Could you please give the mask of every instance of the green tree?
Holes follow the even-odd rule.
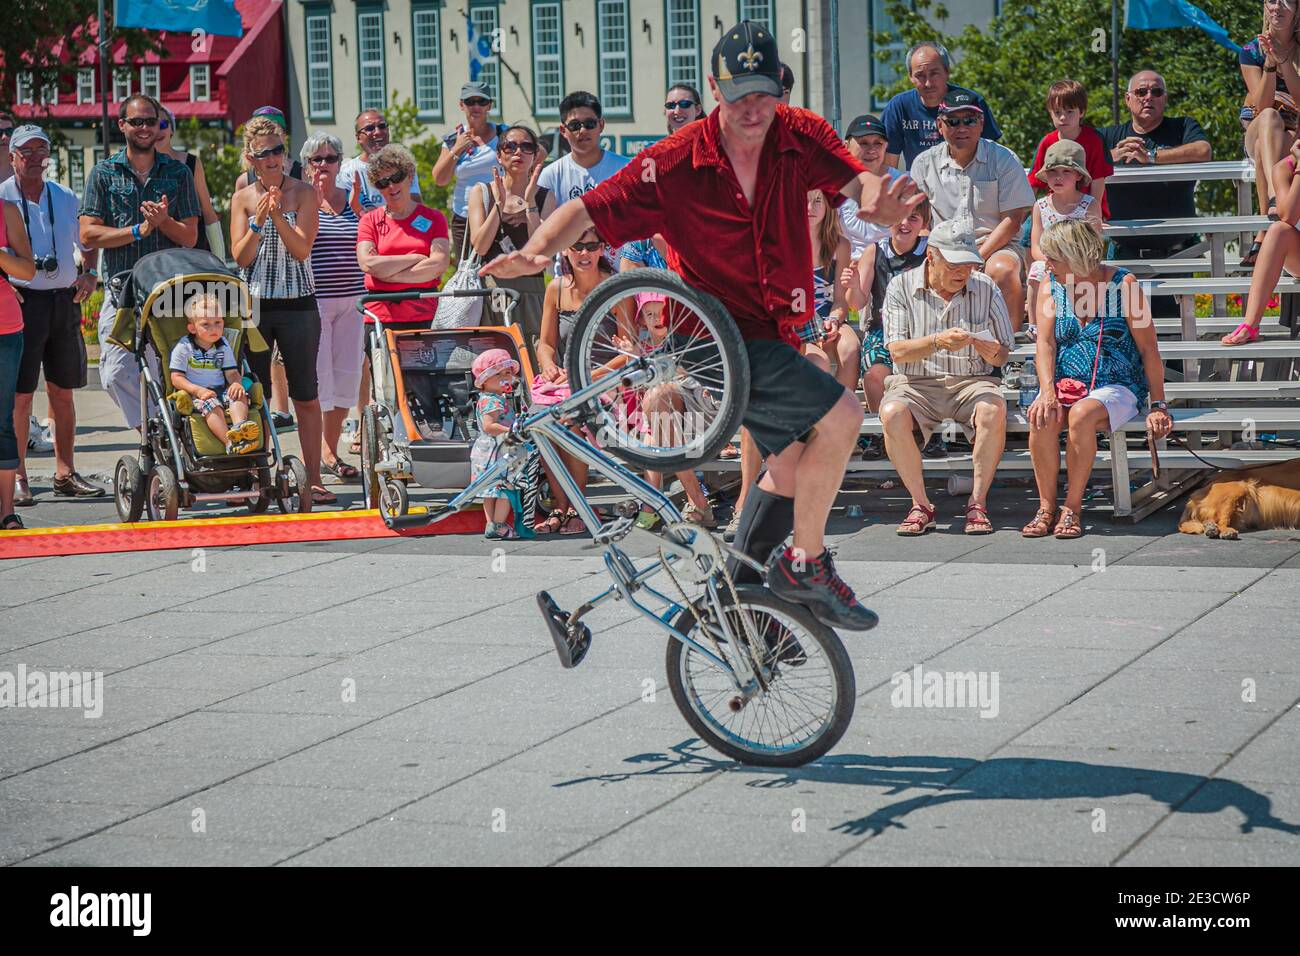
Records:
[[[203,164],[205,178],[214,208],[220,218],[227,250],[231,250],[229,208],[236,181],[243,171],[242,158],[242,127],[236,130],[233,144],[223,129],[202,126],[197,119],[189,118],[178,122],[174,142],[199,156]]]
[[[442,145],[436,133],[419,118],[417,107],[409,97],[403,98],[394,90],[390,100],[391,106],[384,112],[388,122],[391,142],[403,145],[411,151],[416,160],[417,172],[421,185],[423,204],[442,211],[450,222],[451,214],[452,187],[435,186],[431,171],[442,149]]]
[[[1001,14],[981,29],[969,25],[959,33],[946,32],[947,7],[932,0],[891,0],[887,9],[897,27],[896,33],[877,34],[878,59],[898,66],[901,80],[891,88],[877,87],[876,96],[886,96],[910,87],[898,53],[878,49],[882,44],[901,41],[905,47],[924,39],[940,39],[954,55],[953,82],[978,90],[988,99],[1004,135],[1001,141],[1028,164],[1041,137],[1052,129],[1045,107],[1046,90],[1056,79],[1073,78],[1084,84],[1090,93],[1087,121],[1096,126],[1111,124],[1110,0],[1004,0]],[[1169,114],[1195,117],[1212,142],[1214,159],[1241,159],[1242,132],[1237,118],[1245,92],[1235,55],[1195,28],[1151,31],[1121,30],[1119,68],[1121,91],[1131,74],[1147,67],[1160,71],[1169,89]],[[1198,0],[1198,4],[1240,44],[1259,33],[1262,4],[1228,0]],[[1229,182],[1206,182],[1198,187],[1198,206],[1205,212],[1235,211],[1235,189]],[[1121,122],[1129,117],[1121,96]]]

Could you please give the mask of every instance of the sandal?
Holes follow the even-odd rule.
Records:
[[[1068,508],[1061,508],[1059,519],[1053,531],[1054,537],[1058,539],[1073,539],[1081,537],[1084,531],[1075,512]]]
[[[311,487],[312,505],[324,505],[337,503],[339,499],[321,484]]]
[[[534,524],[534,531],[538,533],[551,534],[558,532],[565,519],[565,512],[561,509],[554,509],[545,518],[539,521]]]
[[[913,504],[905,519],[898,527],[896,533],[901,536],[921,536],[935,526],[935,516],[936,512],[933,506],[928,507],[917,504]]]
[[[733,460],[741,457],[741,449],[734,443],[728,443],[723,449],[718,456],[720,460]]]
[[[20,517],[15,514],[10,514],[0,519],[0,531],[9,531],[24,530],[25,526]]]
[[[707,529],[713,529],[717,527],[717,522],[711,507],[704,509],[699,508],[694,502],[688,502],[682,513],[683,521],[699,525]]]
[[[965,507],[965,518],[964,533],[968,535],[975,535],[990,534],[994,532],[994,528],[989,519],[985,505],[972,502]]]
[[[344,482],[354,482],[359,478],[360,474],[359,470],[339,457],[331,464],[322,461],[321,466],[322,472],[330,474]]]
[[[1022,537],[1029,538],[1042,538],[1051,534],[1056,517],[1056,513],[1041,508],[1036,511],[1034,518],[1021,530]]]
[[[586,531],[586,527],[582,520],[578,515],[575,509],[569,508],[565,516],[564,521],[559,530],[560,535],[572,535],[581,534]]]
[[[1259,338],[1259,328],[1244,321],[1230,333],[1221,339],[1221,344],[1225,346],[1234,346],[1253,343]]]
[[[1240,267],[1252,267],[1255,265],[1262,247],[1262,242],[1258,240],[1253,240],[1246,254],[1241,259],[1239,263]]]

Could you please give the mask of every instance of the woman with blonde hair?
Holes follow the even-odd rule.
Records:
[[[1041,504],[1032,521],[1021,530],[1024,537],[1076,538],[1084,533],[1079,517],[1096,453],[1098,431],[1112,432],[1136,416],[1151,396],[1147,427],[1159,439],[1173,428],[1164,395],[1163,367],[1148,303],[1133,275],[1125,269],[1103,265],[1104,243],[1090,224],[1083,220],[1063,220],[1044,230],[1040,242],[1050,281],[1050,294],[1038,297],[1036,362],[1041,391],[1028,410],[1030,429],[1029,445]],[[1064,506],[1056,510],[1060,457],[1059,438],[1062,427],[1067,428],[1067,494]]]
[[[1240,122],[1245,131],[1244,148],[1246,155],[1254,161],[1256,186],[1260,212],[1271,214],[1279,189],[1272,177],[1273,168],[1288,152],[1295,140],[1300,115],[1296,99],[1300,94],[1300,13],[1296,0],[1265,0],[1261,32],[1240,50],[1239,63],[1247,94],[1240,113]],[[1241,261],[1242,266],[1254,266],[1264,239],[1261,231]]]

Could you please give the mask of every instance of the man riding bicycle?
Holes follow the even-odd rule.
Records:
[[[483,266],[482,275],[506,278],[535,273],[592,227],[612,246],[661,233],[668,244],[668,265],[690,285],[719,299],[739,326],[748,356],[752,380],[744,422],[766,458],[766,469],[748,496],[734,546],[763,563],[794,529],[793,547],[771,556],[767,585],[778,597],[806,605],[822,623],[857,630],[870,629],[878,620],[837,574],[824,543],[825,525],[859,432],[864,411],[854,395],[798,353],[798,345],[820,333],[812,292],[813,262],[806,216],[807,191],[821,188],[837,206],[844,196],[858,202],[861,218],[886,225],[900,220],[925,198],[905,175],[891,182],[867,172],[849,155],[834,130],[815,113],[782,105],[781,66],[777,42],[765,26],[747,20],[725,32],[712,52],[710,88],[719,105],[712,114],[642,151],[629,165],[592,191],[559,207],[522,248]]]

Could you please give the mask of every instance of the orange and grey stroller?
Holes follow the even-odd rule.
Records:
[[[268,348],[252,316],[252,300],[242,280],[210,252],[190,249],[170,249],[146,255],[129,271],[112,278],[119,305],[110,341],[132,352],[140,367],[142,426],[138,455],[123,455],[115,468],[114,491],[118,514],[124,522],[135,522],[145,513],[150,520],[174,520],[180,508],[204,501],[242,500],[251,513],[265,512],[274,498],[284,513],[310,512],[312,503],[305,468],[299,458],[283,455],[264,397],[263,387],[250,372],[244,350],[264,351]],[[242,454],[229,454],[194,408],[189,394],[172,389],[166,367],[172,349],[187,333],[184,303],[197,295],[214,295],[223,306],[226,338],[239,358],[249,397],[250,411],[260,422],[262,434],[258,446]]]

